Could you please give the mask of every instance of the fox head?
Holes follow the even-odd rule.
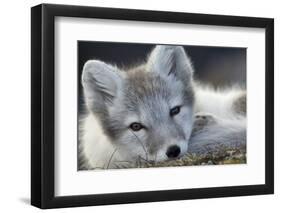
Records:
[[[180,156],[187,152],[189,138],[192,130],[194,97],[193,86],[193,69],[190,60],[187,56],[183,48],[179,46],[158,45],[152,51],[145,64],[130,70],[124,71],[98,60],[91,60],[85,63],[83,68],[82,81],[87,108],[99,121],[105,135],[107,135],[114,147],[127,159],[144,159],[150,161],[161,161]]]

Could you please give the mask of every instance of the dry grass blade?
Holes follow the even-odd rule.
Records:
[[[117,150],[117,148],[116,148],[111,155],[110,160],[109,158],[108,164],[106,169],[108,169],[112,160],[113,157]]]
[[[141,145],[145,153],[146,159],[147,161],[148,159],[148,154],[146,149],[145,148],[145,147],[141,141],[134,132],[130,130],[131,133],[135,136],[137,140]]]

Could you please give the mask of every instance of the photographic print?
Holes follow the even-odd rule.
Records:
[[[31,178],[31,204],[40,208],[54,208],[114,204],[148,202],[270,194],[274,193],[274,19],[268,18],[187,13],[64,5],[42,4],[31,8]]]
[[[246,69],[246,48],[177,45],[82,41],[78,41],[78,119],[78,170],[114,169],[135,168],[218,165],[246,163],[247,110]]]

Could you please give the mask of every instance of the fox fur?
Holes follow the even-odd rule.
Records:
[[[98,60],[90,60],[85,63],[82,74],[82,82],[87,112],[86,116],[80,120],[79,148],[80,168],[85,169],[102,169],[132,167],[137,167],[141,161],[150,162],[159,162],[174,158],[179,158],[189,152],[204,152],[206,145],[211,149],[215,149],[216,145],[221,144],[232,146],[246,143],[246,91],[237,86],[233,86],[225,89],[214,89],[193,80],[194,67],[182,46],[157,45],[150,54],[146,63],[129,70],[125,70]]]

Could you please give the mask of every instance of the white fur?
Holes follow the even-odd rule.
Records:
[[[82,131],[81,144],[82,149],[81,150],[83,156],[87,159],[87,163],[90,168],[111,168],[111,161],[121,160],[120,155],[119,153],[115,151],[116,149],[112,144],[108,138],[104,133],[97,119],[91,114],[89,114],[82,123],[83,127],[84,130]],[[112,155],[113,159],[110,159]]]
[[[123,80],[126,76],[125,72],[121,73],[117,68],[96,60],[92,60],[86,63],[83,70],[82,80],[86,101],[89,111],[93,110],[99,113],[106,108],[110,117],[126,116],[125,121],[122,121],[122,125],[128,127],[132,123],[136,122],[149,125],[153,125],[152,117],[163,122],[158,124],[159,126],[152,131],[157,140],[161,139],[160,146],[158,145],[156,154],[149,154],[146,147],[142,142],[143,140],[149,143],[147,131],[150,129],[143,129],[132,133],[129,128],[120,132],[118,141],[111,141],[102,128],[99,119],[93,115],[96,113],[89,112],[88,116],[81,123],[82,128],[80,141],[81,145],[80,154],[87,162],[87,168],[116,168],[116,163],[121,162],[132,164],[125,167],[135,166],[138,157],[148,160],[162,161],[168,159],[166,152],[170,146],[175,145],[179,146],[181,150],[181,155],[185,154],[188,149],[188,142],[191,134],[193,123],[193,115],[199,113],[210,114],[216,119],[217,123],[210,128],[206,128],[204,131],[190,139],[193,149],[197,148],[200,144],[204,145],[211,142],[236,141],[237,135],[246,130],[246,117],[237,114],[232,107],[234,101],[244,91],[236,87],[228,89],[215,90],[209,87],[203,87],[199,84],[193,82],[192,78],[193,72],[192,64],[186,55],[182,47],[162,46],[157,46],[152,52],[147,63],[145,70],[148,72],[152,72],[164,79],[168,84],[164,87],[173,93],[172,97],[167,104],[166,99],[161,98],[162,93],[154,96],[156,102],[151,105],[146,105],[140,112],[140,114],[125,109],[124,113],[123,101],[124,95],[121,91]],[[170,109],[176,106],[180,106],[183,101],[182,94],[184,86],[192,87],[195,93],[195,106],[189,105],[182,106],[180,113],[171,118],[169,114]],[[182,128],[182,133],[178,130]]]
[[[198,84],[196,85],[195,86],[195,100],[196,98],[195,107],[195,113],[198,113],[203,112],[203,113],[215,115],[221,118],[226,119],[233,119],[237,117],[237,113],[234,111],[232,106],[234,101],[235,100],[244,92],[240,87],[236,86],[231,87],[226,89],[218,89],[216,90],[209,86],[203,86],[199,84]]]
[[[191,140],[193,144],[195,140],[198,145],[205,145],[207,140],[208,143],[220,141],[231,142],[227,136],[223,133],[228,132],[240,134],[240,132],[246,129],[246,117],[238,116],[231,107],[235,99],[241,94],[242,90],[237,88],[234,88],[226,90],[215,90],[208,87],[199,87],[201,86],[195,88],[196,99],[195,104],[195,112],[198,113],[211,114],[217,119],[218,123],[215,127],[206,130]],[[113,162],[125,161],[131,158],[128,153],[120,152],[121,151],[114,146],[103,132],[97,119],[90,113],[84,121],[84,134],[82,138],[83,153],[88,160],[90,168],[114,168]],[[128,116],[126,121],[128,124],[135,120],[135,117]],[[159,152],[158,155],[158,160],[166,160],[160,156],[165,156],[165,153]],[[187,150],[187,144],[183,142],[181,145],[181,150]],[[192,123],[186,122],[186,126],[185,129],[191,129]],[[145,153],[142,148],[139,151],[144,157]],[[138,134],[139,138],[143,138],[141,130]],[[182,119],[180,116],[178,119]],[[185,110],[189,109],[182,109]]]
[[[229,147],[242,147],[246,146],[246,137],[247,119],[245,115],[235,112],[233,105],[234,101],[242,95],[246,91],[236,86],[225,89],[215,89],[197,84],[195,91],[196,100],[195,105],[195,113],[198,115],[204,115],[206,116],[211,115],[214,120],[215,118],[215,123],[208,126],[204,128],[198,133],[192,136],[189,142],[189,152],[194,153],[198,153],[214,151],[221,145]]]

